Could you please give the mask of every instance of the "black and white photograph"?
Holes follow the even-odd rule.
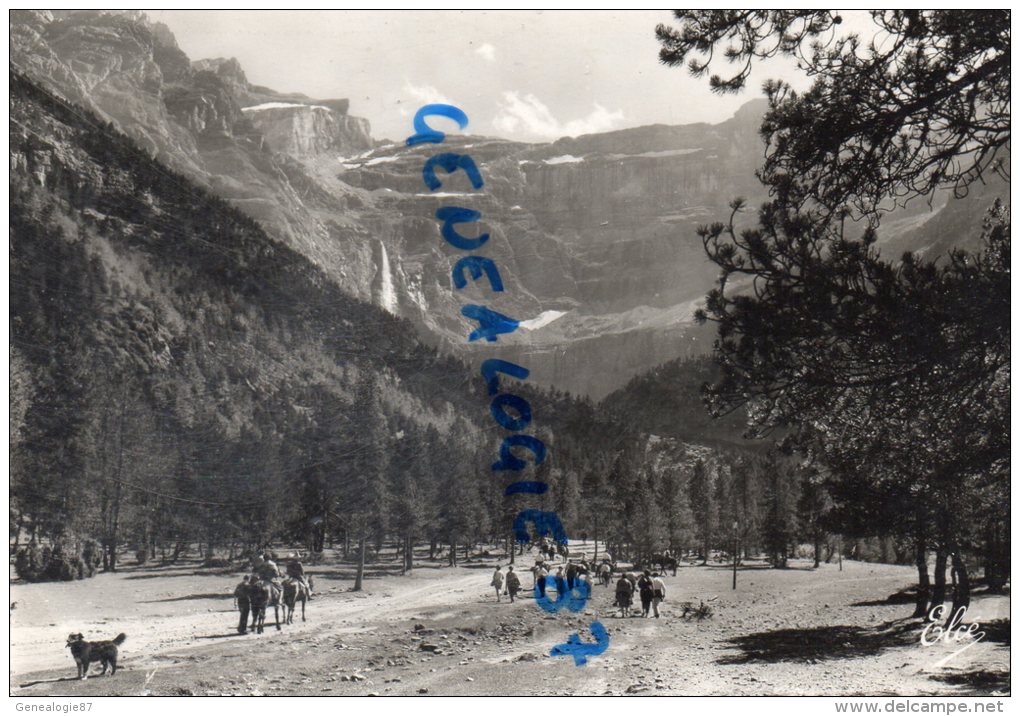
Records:
[[[789,713],[1002,712],[1011,692],[1010,325],[1011,12],[1007,9],[821,10],[49,10],[9,9],[9,694],[22,710],[89,709],[101,697],[201,697],[178,703],[212,713],[209,697],[484,697],[508,711],[540,707],[504,697],[745,697],[718,707],[757,707],[761,697],[796,697]]]

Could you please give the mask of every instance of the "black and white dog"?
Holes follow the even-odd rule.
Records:
[[[108,641],[89,642],[84,640],[83,634],[70,634],[65,645],[70,649],[77,666],[78,678],[83,680],[87,678],[87,673],[91,664],[95,662],[102,662],[102,671],[100,675],[105,674],[110,666],[110,676],[113,676],[117,668],[118,648],[127,638],[124,633],[119,634],[115,639]]]

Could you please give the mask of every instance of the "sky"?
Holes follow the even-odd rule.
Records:
[[[807,87],[807,80],[785,59],[760,66],[741,94],[718,96],[709,91],[707,78],[691,78],[686,70],[659,65],[655,25],[672,20],[670,11],[339,11],[149,11],[151,19],[166,23],[189,58],[237,57],[251,82],[282,92],[300,92],[317,99],[350,98],[350,113],[370,120],[373,138],[398,140],[412,134],[411,121],[415,111],[424,103],[445,102],[461,107],[471,119],[465,133],[529,141],[550,141],[557,138],[658,123],[723,122],[743,104],[761,95],[761,83],[772,76],[792,80],[795,87]]]

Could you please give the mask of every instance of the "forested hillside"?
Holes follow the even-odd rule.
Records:
[[[417,341],[409,324],[342,293],[306,260],[270,237],[251,219],[157,163],[109,126],[12,73],[11,193],[13,520],[36,537],[100,537],[109,546],[124,541],[160,549],[197,538],[212,547],[230,544],[258,545],[284,530],[301,533],[314,513],[350,527],[381,507],[388,494],[408,494],[390,481],[427,469],[421,453],[433,453],[443,479],[463,480],[464,510],[482,485],[470,469],[479,440],[447,440],[446,436],[475,434],[475,385],[462,363],[442,358]],[[405,441],[431,446],[391,471],[378,458],[391,454],[388,435],[402,432]]]
[[[626,415],[636,429],[661,436],[678,436],[704,443],[763,449],[762,443],[744,439],[743,435],[746,428],[746,411],[740,410],[719,418],[713,418],[703,406],[702,387],[720,378],[720,371],[710,356],[680,357],[632,378],[624,388],[609,395],[604,402],[620,415]]]

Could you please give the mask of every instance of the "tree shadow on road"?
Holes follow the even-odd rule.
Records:
[[[241,575],[249,573],[249,571],[241,568],[228,568],[176,569],[172,571],[160,572],[153,573],[147,572],[135,574],[129,574],[123,578],[126,580],[139,580],[184,577],[227,577],[233,575]]]
[[[1010,648],[1011,641],[1010,619],[1004,618],[981,623],[980,630],[985,633],[983,641],[1000,644]]]
[[[309,574],[317,580],[342,581],[353,581],[356,577],[357,570],[356,566],[346,565],[339,565],[328,571],[324,569],[308,570]],[[382,577],[395,577],[401,575],[400,565],[366,565],[362,575],[364,579],[374,579]]]
[[[139,603],[158,603],[184,601],[192,600],[213,599],[233,599],[234,597],[232,593],[217,592],[215,593],[206,593],[186,595],[155,600],[144,601]]]
[[[895,605],[915,604],[917,595],[917,586],[912,586],[896,592],[883,599],[866,600],[853,603],[849,606],[856,607],[875,607]]]
[[[724,656],[716,661],[721,664],[743,664],[757,662],[771,663],[780,662],[802,662],[875,656],[888,649],[916,644],[919,638],[919,629],[916,620],[899,620],[884,623],[875,627],[831,626],[806,629],[785,629],[758,633],[731,638],[727,641],[741,652]]]
[[[987,696],[993,693],[1007,695],[1011,694],[1011,680],[1009,671],[989,670],[980,670],[958,673],[950,673],[930,676],[933,680],[959,687],[959,691],[954,692],[954,695],[979,696]]]
[[[79,681],[80,679],[75,676],[68,676],[66,677],[62,677],[47,679],[40,679],[19,684],[18,688],[26,688],[42,684],[58,683],[72,681]]]
[[[124,577],[125,580],[138,580],[193,576],[201,574],[190,568],[186,569],[176,568],[176,569],[159,572],[146,572],[134,574],[129,574]]]

